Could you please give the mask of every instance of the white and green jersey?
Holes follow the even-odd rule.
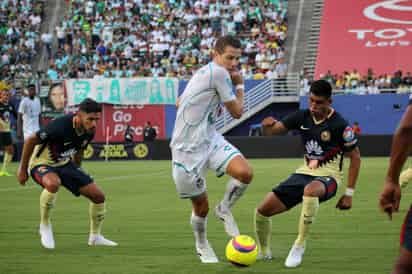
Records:
[[[215,123],[217,117],[222,103],[235,100],[236,98],[233,92],[232,82],[229,72],[223,67],[211,62],[198,70],[188,83],[183,93],[179,98],[180,102],[176,118],[172,139],[170,145],[172,149],[183,151],[192,152],[198,151],[204,149],[210,144],[217,133]]]

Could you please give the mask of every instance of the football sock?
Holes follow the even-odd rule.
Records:
[[[41,224],[48,225],[49,225],[50,221],[50,212],[53,207],[54,207],[57,196],[57,193],[52,193],[45,189],[41,192],[40,199],[40,220]]]
[[[235,203],[243,194],[247,188],[249,184],[245,184],[236,179],[232,178],[228,181],[227,186],[227,188],[222,201],[221,200],[221,205],[226,209],[230,209]]]
[[[10,162],[11,162],[13,155],[12,155],[7,152],[5,152],[4,155],[3,163],[1,171],[4,172],[8,171],[7,170],[7,167]]]
[[[298,245],[303,246],[305,245],[305,241],[311,225],[314,221],[319,207],[319,198],[315,197],[303,196],[302,210],[299,222],[299,233],[294,245]]]
[[[262,215],[257,211],[259,210],[255,210],[255,230],[258,246],[262,254],[266,254],[270,249],[271,241],[271,236],[272,224],[271,217],[266,217]]]
[[[202,217],[196,216],[194,212],[193,211],[191,217],[190,221],[194,233],[195,239],[197,245],[203,245],[207,243],[207,231],[206,227],[207,223],[207,217]]]
[[[90,224],[90,234],[99,234],[101,233],[101,229],[105,216],[106,211],[105,208],[105,202],[97,204],[91,202],[89,206]]]
[[[410,167],[400,173],[399,182],[401,187],[405,187],[412,179],[412,168]]]

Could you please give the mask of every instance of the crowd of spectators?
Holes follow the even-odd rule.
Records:
[[[332,86],[335,93],[365,94],[392,93],[412,93],[412,76],[411,72],[404,73],[403,71],[399,70],[391,74],[380,74],[378,75],[374,73],[373,69],[369,68],[366,74],[362,76],[355,68],[351,71],[346,71],[342,74],[335,74],[330,71],[323,75],[320,75],[320,79],[327,80]],[[301,83],[302,93],[307,93],[309,90],[311,80],[304,73]]]
[[[44,9],[44,0],[0,0],[0,79],[14,81],[17,79],[28,79],[34,76],[32,65],[33,59],[39,51],[40,47],[40,28],[42,21]]]
[[[72,0],[67,8],[68,12],[56,28],[55,34],[58,41],[58,49],[55,55],[51,57],[47,77],[52,80],[67,78],[120,77],[162,76],[187,78],[198,68],[210,61],[211,49],[216,38],[223,34],[235,34],[241,39],[244,53],[240,61],[240,67],[244,77],[257,79],[275,77],[284,70],[284,65],[275,68],[284,55],[284,45],[287,34],[287,0],[252,0],[248,1],[232,0],[112,0]]]

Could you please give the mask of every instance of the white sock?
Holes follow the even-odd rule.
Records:
[[[207,222],[207,217],[202,217],[196,216],[194,212],[192,212],[191,218],[190,220],[195,238],[196,244],[196,246],[201,246],[206,244],[207,242],[207,228],[206,230]]]
[[[243,194],[247,188],[249,184],[245,184],[234,178],[232,178],[228,181],[227,186],[227,188],[222,201],[221,202],[222,207],[223,205],[223,209],[230,209],[235,203]]]

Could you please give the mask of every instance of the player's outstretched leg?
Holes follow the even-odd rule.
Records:
[[[403,188],[407,186],[410,181],[412,181],[412,167],[410,167],[400,173],[399,182],[401,187]]]
[[[269,217],[263,216],[256,208],[254,217],[255,229],[256,237],[259,251],[257,260],[270,260],[272,259],[271,244],[272,226],[271,217]]]
[[[314,221],[319,207],[319,197],[303,196],[302,209],[300,218],[299,223],[299,233],[297,238],[289,253],[287,258],[285,262],[285,267],[296,267],[300,265],[302,261],[305,249],[305,243],[308,232],[311,225]]]
[[[41,217],[39,229],[39,233],[41,237],[41,242],[42,246],[48,249],[55,249],[55,243],[53,235],[52,226],[50,219],[50,212],[54,206],[57,197],[57,193],[51,193],[45,188],[40,195],[40,217]]]
[[[281,201],[274,192],[269,192],[264,199],[255,212],[255,229],[256,237],[259,249],[258,259],[268,260],[272,260],[271,243],[271,231],[272,229],[271,216],[281,213],[287,210],[287,208]]]
[[[226,172],[232,177],[229,181],[227,185],[226,191],[222,200],[215,208],[215,213],[216,217],[223,221],[226,233],[231,237],[238,236],[240,233],[238,227],[234,218],[231,212],[231,209],[239,198],[241,197],[246,190],[253,177],[253,173],[252,169],[244,158],[240,155],[238,155],[229,162]]]

